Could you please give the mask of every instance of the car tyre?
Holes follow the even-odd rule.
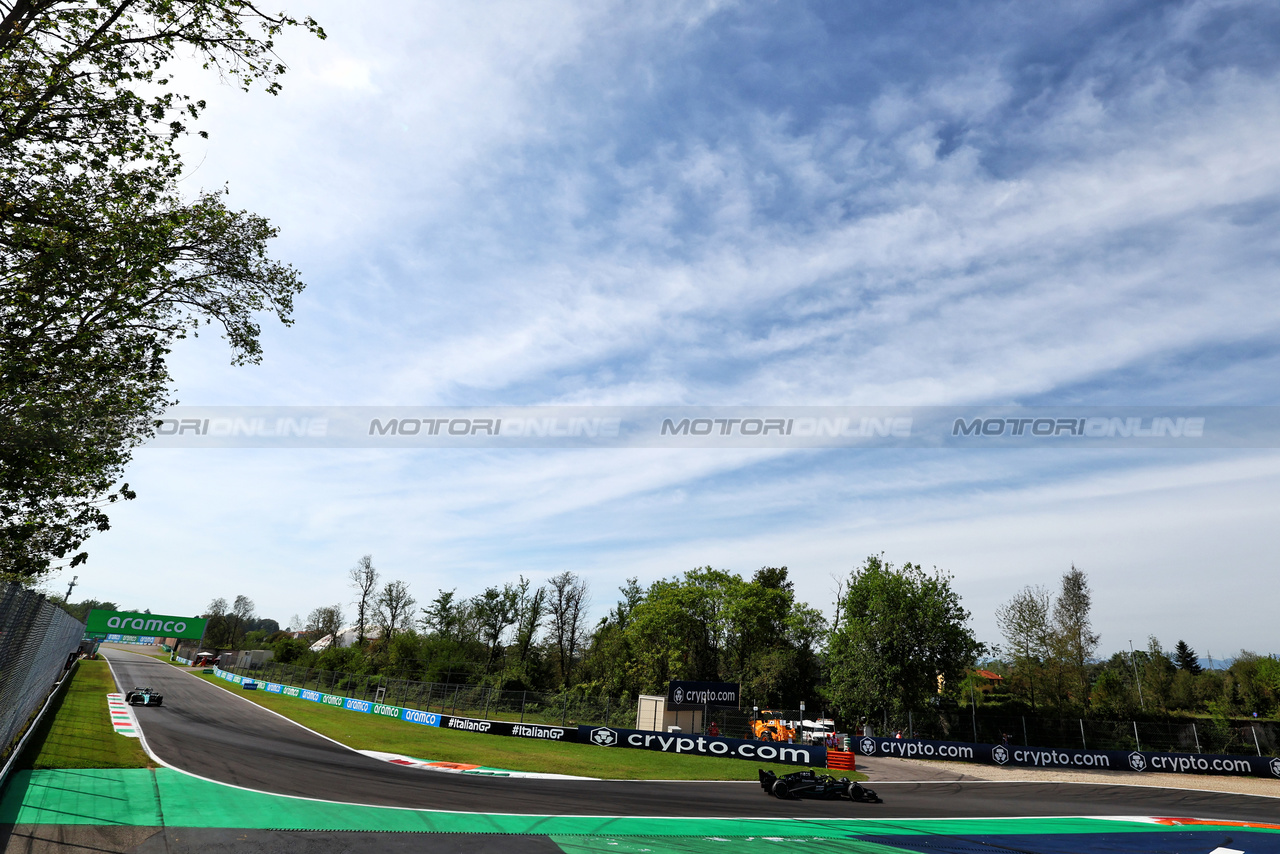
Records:
[[[773,795],[778,798],[783,800],[790,799],[791,795],[787,785],[783,780],[779,779],[774,782],[771,790]]]

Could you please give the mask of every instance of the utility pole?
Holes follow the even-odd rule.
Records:
[[[1145,711],[1145,703],[1143,696],[1141,681],[1136,666],[1133,643],[1130,639],[1131,653],[1131,665],[1133,668],[1140,698],[1140,703],[1143,710]]]
[[[64,600],[65,604],[70,604],[72,591],[77,584],[78,580],[78,575],[75,575],[69,584],[68,590]]]

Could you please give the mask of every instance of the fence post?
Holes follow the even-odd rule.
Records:
[[[567,717],[567,712],[569,701],[569,694],[566,690],[565,695],[564,703],[562,711],[562,726],[566,725]],[[1255,737],[1256,740],[1256,734]]]
[[[1024,746],[1029,746],[1029,741],[1027,733],[1027,729],[1025,715],[1022,715],[1022,727],[1024,731]]]
[[[976,723],[976,709],[972,716],[973,724],[973,737],[974,743],[978,743],[978,739]]]
[[[1201,752],[1200,744],[1198,740],[1198,734],[1194,721],[1191,725],[1195,742],[1197,753]]]
[[[492,696],[493,687],[486,687],[486,696],[484,718],[488,719],[490,703]]]
[[[521,708],[520,723],[523,723],[525,712],[525,706],[527,702],[527,690],[522,692],[522,703]]]
[[[606,697],[603,725],[608,726],[609,724],[609,710],[610,698],[607,694]]]
[[[460,690],[460,686],[455,689],[455,694],[453,700],[451,714],[456,713],[457,707],[457,703]]]
[[[1259,742],[1257,732],[1256,726],[1251,724],[1251,730],[1254,738],[1256,751],[1258,756],[1262,756]]]
[[[1079,722],[1082,741],[1082,748],[1087,750],[1087,745],[1085,737],[1085,732],[1082,719],[1078,719],[1078,723]]]
[[[1136,750],[1141,751],[1141,747],[1136,720],[1132,721],[1135,737],[1135,742],[1137,746]]]

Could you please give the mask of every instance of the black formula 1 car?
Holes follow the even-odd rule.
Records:
[[[854,802],[873,803],[883,802],[874,791],[846,778],[837,779],[828,775],[819,775],[811,770],[801,771],[779,776],[771,772],[761,769],[759,775],[762,789],[780,799],[819,799],[830,800],[846,798]]]
[[[163,696],[148,687],[136,687],[132,690],[125,693],[125,700],[127,704],[132,705],[155,706],[162,706]]]

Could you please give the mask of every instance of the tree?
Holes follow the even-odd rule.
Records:
[[[717,679],[740,682],[743,696],[760,705],[794,707],[801,700],[814,698],[820,677],[820,665],[815,648],[826,635],[826,622],[819,611],[795,600],[793,585],[785,567],[761,567],[748,582],[737,578],[723,588],[723,649]]]
[[[49,600],[60,607],[72,616],[81,621],[86,621],[91,610],[117,611],[121,610],[115,602],[85,599],[69,604],[61,596],[53,595],[49,597]]]
[[[562,685],[569,686],[575,658],[585,638],[586,628],[586,612],[589,607],[590,597],[588,583],[572,572],[566,571],[553,576],[548,582],[551,590],[548,607],[550,621],[549,628],[556,651]]]
[[[225,617],[227,623],[229,644],[236,649],[244,633],[246,624],[255,618],[255,607],[253,601],[246,596],[238,595],[235,599],[230,611]]]
[[[306,623],[306,631],[312,634],[313,640],[318,640],[328,637],[334,638],[330,644],[337,647],[337,639],[342,627],[344,617],[341,605],[336,604],[331,606],[322,606],[315,609],[309,614]]]
[[[1176,666],[1168,653],[1163,650],[1156,636],[1150,636],[1147,649],[1139,660],[1140,677],[1144,692],[1144,698],[1148,708],[1155,707],[1162,709],[1167,708],[1173,693],[1174,679],[1177,672]]]
[[[108,529],[107,505],[135,497],[128,485],[116,486],[134,447],[152,434],[153,418],[169,403],[167,358],[171,345],[203,324],[219,324],[238,364],[261,358],[256,312],[270,311],[289,325],[293,298],[303,288],[294,269],[268,259],[265,244],[277,233],[263,218],[226,208],[220,191],[184,200],[176,188],[183,167],[175,145],[205,103],[171,91],[164,67],[176,53],[192,53],[247,88],[258,81],[274,94],[284,67],[273,55],[273,38],[286,27],[301,25],[324,37],[313,21],[268,14],[236,0],[20,0],[0,5],[0,298],[0,575],[34,580],[64,559],[73,567],[88,557],[80,548],[91,534]]]
[[[422,609],[422,624],[424,631],[434,634],[443,640],[458,640],[458,633],[465,619],[465,605],[456,600],[456,589],[447,591],[438,590],[438,594],[429,607]]]
[[[515,623],[518,595],[516,588],[508,582],[500,589],[493,585],[471,600],[470,609],[475,616],[480,630],[480,638],[486,648],[485,674],[489,673],[497,657],[502,651],[502,639],[507,630]]]
[[[356,646],[362,648],[366,639],[367,622],[370,615],[379,577],[379,573],[372,563],[371,555],[363,555],[356,565],[349,570],[350,585],[356,590],[357,596],[353,603],[356,607],[356,623],[357,635]]]
[[[883,709],[890,717],[902,718],[908,710],[919,708],[939,691],[939,678],[955,683],[984,650],[968,625],[970,614],[960,605],[960,598],[951,586],[951,577],[937,571],[929,576],[919,566],[908,563],[898,569],[874,554],[852,572],[841,607],[842,626],[829,637],[827,657],[830,700],[846,718]]]
[[[409,628],[411,624],[413,608],[417,601],[409,594],[408,583],[397,580],[388,582],[377,595],[373,604],[373,616],[382,629],[381,636],[384,645],[389,644],[399,631]]]
[[[539,587],[530,594],[529,590],[530,582],[521,576],[517,586],[516,645],[519,663],[523,665],[528,659],[538,631],[547,612],[546,603],[546,587]]]
[[[1175,658],[1178,669],[1196,675],[1200,673],[1203,668],[1198,663],[1198,658],[1194,650],[1183,640],[1179,640],[1175,647]]]
[[[1023,675],[1028,679],[1032,709],[1036,709],[1035,679],[1044,659],[1050,652],[1052,644],[1052,625],[1050,619],[1052,596],[1046,589],[1038,585],[1025,587],[996,612],[997,623],[1011,651],[1016,674]]]
[[[1062,586],[1053,608],[1053,646],[1066,681],[1074,684],[1078,701],[1082,705],[1087,705],[1090,685],[1087,665],[1097,647],[1100,636],[1093,631],[1090,618],[1091,594],[1086,574],[1072,564],[1070,570],[1062,576]]]

